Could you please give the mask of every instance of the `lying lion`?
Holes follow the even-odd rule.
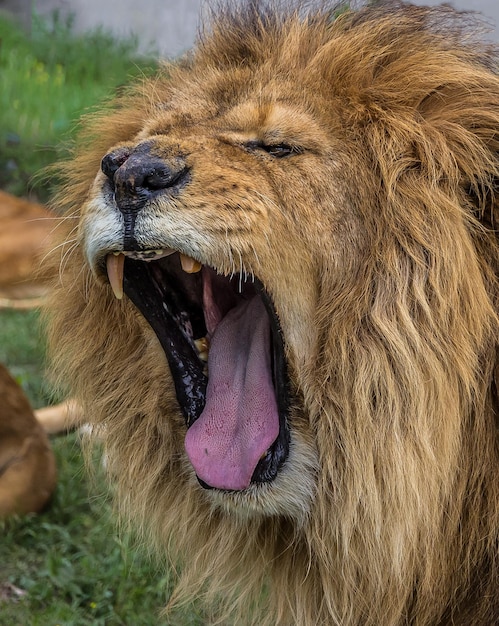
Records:
[[[29,308],[39,305],[47,290],[47,283],[54,278],[49,265],[43,261],[51,247],[52,232],[55,226],[54,217],[44,206],[12,195],[0,190],[0,307]]]
[[[58,208],[79,218],[78,247],[61,246],[61,278],[52,297],[50,333],[56,370],[102,435],[121,510],[181,568],[169,610],[196,596],[206,608],[206,619],[228,624],[379,626],[491,626],[499,617],[498,265],[499,81],[496,52],[467,33],[467,21],[448,7],[430,9],[389,2],[343,14],[321,2],[316,9],[277,9],[253,1],[226,4],[191,53],[125,94],[88,122],[73,160],[63,167],[66,179]]]
[[[56,486],[57,474],[55,459],[46,434],[34,415],[29,402],[22,390],[4,366],[0,364],[0,519],[15,514],[22,514],[41,511],[49,502]]]

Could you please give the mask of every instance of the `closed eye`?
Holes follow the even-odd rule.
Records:
[[[290,156],[294,154],[299,154],[303,152],[303,148],[283,142],[282,143],[270,144],[260,141],[249,141],[244,144],[245,148],[250,151],[261,151],[265,152],[271,156],[277,158],[281,158]]]

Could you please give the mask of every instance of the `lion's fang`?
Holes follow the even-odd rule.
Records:
[[[198,261],[190,257],[183,254],[180,254],[181,265],[183,270],[187,273],[196,273],[200,271],[203,265]]]
[[[113,292],[117,299],[123,299],[123,288],[124,266],[125,256],[121,253],[114,253],[112,254],[108,254],[106,258],[106,266],[108,278]]]

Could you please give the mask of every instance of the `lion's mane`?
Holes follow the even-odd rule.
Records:
[[[446,7],[431,9],[391,3],[345,13],[322,7],[308,12],[267,8],[252,1],[238,9],[221,9],[193,52],[129,92],[88,121],[73,160],[62,168],[67,181],[57,201],[66,216],[68,244],[60,248],[61,276],[52,296],[49,331],[55,367],[104,437],[120,510],[180,567],[170,609],[195,596],[224,623],[375,626],[491,625],[499,620],[498,258],[499,80],[495,51],[469,34],[467,20]],[[337,150],[337,162],[348,164],[348,173],[331,186],[330,177],[338,175],[334,158],[326,161],[308,196],[282,185],[280,209],[296,217],[304,246],[285,253],[305,258],[300,282],[314,284],[316,298],[308,324],[313,331],[307,358],[291,362],[301,418],[293,426],[317,453],[308,463],[315,478],[312,490],[297,478],[294,508],[256,515],[218,506],[199,487],[183,456],[184,427],[164,378],[166,367],[155,344],[127,300],[118,301],[90,275],[74,227],[102,158],[110,147],[134,139],[173,94],[178,106],[205,108],[213,113],[245,98],[242,72],[268,76],[278,100],[282,81],[293,84],[297,106],[308,107]],[[275,271],[285,285],[287,267],[276,263]],[[285,250],[287,233],[277,233]]]

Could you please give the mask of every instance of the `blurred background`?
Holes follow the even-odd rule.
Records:
[[[499,41],[499,0],[449,0],[449,2],[444,2],[441,0],[412,0],[414,4],[432,6],[447,3],[459,10],[472,11],[480,13],[484,19],[484,25],[490,29],[490,31],[487,36],[494,41]]]
[[[134,0],[0,0],[0,7],[15,12],[29,29],[33,9],[40,16],[47,16],[56,11],[64,18],[70,15],[74,17],[75,32],[84,32],[100,26],[111,31],[116,37],[129,37],[134,34],[140,36],[139,49],[142,53],[154,50],[163,56],[174,56],[191,46],[195,36],[202,0],[143,0],[139,2]]]

